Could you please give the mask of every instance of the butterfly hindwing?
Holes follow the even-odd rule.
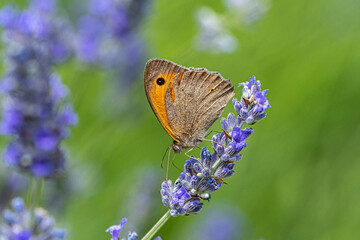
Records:
[[[168,119],[171,129],[179,135],[181,139],[193,137],[203,138],[210,127],[221,115],[225,107],[229,101],[234,95],[234,89],[229,80],[222,78],[220,74],[207,71],[206,69],[190,69],[183,74],[180,82],[175,80],[174,84],[175,102],[165,102]],[[170,93],[168,90],[166,94]]]

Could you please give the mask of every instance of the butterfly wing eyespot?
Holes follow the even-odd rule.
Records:
[[[210,92],[213,92],[215,89],[214,88],[210,88]]]
[[[161,77],[160,77],[156,79],[156,84],[160,86],[161,86],[165,84],[165,79]]]

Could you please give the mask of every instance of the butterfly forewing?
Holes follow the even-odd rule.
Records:
[[[161,124],[166,131],[174,140],[179,141],[179,136],[171,129],[167,115],[165,103],[171,99],[171,95],[166,98],[165,95],[167,89],[170,89],[173,82],[173,77],[180,75],[188,69],[178,65],[172,62],[166,60],[158,59],[152,59],[147,62],[145,69],[144,78],[144,85],[147,98],[150,105],[153,111]],[[164,80],[163,84],[160,85],[158,81],[160,79]]]

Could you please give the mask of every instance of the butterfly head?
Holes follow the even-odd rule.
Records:
[[[180,153],[182,150],[183,149],[193,148],[199,145],[202,141],[201,139],[204,138],[203,134],[198,135],[194,136],[196,137],[190,136],[187,138],[182,140],[176,141],[175,139],[173,143],[170,147],[170,150],[174,151],[176,153]]]
[[[171,144],[170,149],[176,153],[180,153],[182,150],[182,148],[179,142],[175,141],[174,141],[172,145]]]

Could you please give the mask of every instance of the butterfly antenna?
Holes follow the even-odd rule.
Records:
[[[164,153],[161,163],[161,168],[163,168],[163,163],[166,153],[169,151],[170,147],[168,147]]]
[[[205,135],[205,138],[209,136],[210,134],[214,132],[218,133],[222,133],[220,131],[212,130],[210,132]]]

